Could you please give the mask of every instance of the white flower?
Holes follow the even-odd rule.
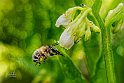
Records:
[[[84,35],[85,29],[86,25],[85,27],[85,22],[83,22],[87,19],[85,19],[86,15],[84,14],[89,14],[87,13],[91,10],[86,10],[85,13],[81,12],[75,19],[74,21],[70,23],[61,35],[59,41],[60,46],[66,48],[64,49],[69,49],[75,44],[73,43],[79,41],[80,38]]]
[[[61,15],[58,19],[56,23],[56,26],[59,27],[60,25],[64,25],[65,26],[65,30],[64,31],[61,35],[59,40],[59,44],[60,46],[66,48],[64,49],[69,49],[73,46],[75,42],[78,42],[85,34],[85,40],[88,40],[91,36],[91,29],[90,29],[91,27],[93,31],[98,32],[101,30],[96,26],[92,23],[94,22],[89,21],[87,17],[88,13],[92,12],[91,11],[91,8],[87,8],[79,7],[80,8],[74,7],[76,8],[71,8],[67,10],[65,14]],[[74,18],[75,14],[76,9],[77,10],[81,10],[79,14]]]
[[[59,41],[60,46],[66,48],[66,49],[70,49],[74,44],[74,37],[73,39],[69,33],[68,32],[66,28],[63,33],[61,35]]]
[[[64,25],[64,26],[68,25],[71,21],[71,20],[66,18],[65,14],[62,14],[57,20],[55,25],[56,27],[60,27],[60,25]]]
[[[57,20],[55,25],[56,27],[60,27],[60,25],[67,26],[72,20],[73,22],[73,20],[76,10],[82,10],[82,7],[77,7],[79,6],[71,8],[70,8],[64,13],[66,14],[62,14]]]

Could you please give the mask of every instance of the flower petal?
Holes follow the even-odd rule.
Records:
[[[65,29],[63,33],[61,35],[59,41],[60,46],[65,48],[66,49],[70,49],[74,44],[74,40],[71,36],[67,31],[67,29]]]
[[[64,26],[68,25],[71,21],[72,20],[67,19],[65,15],[66,14],[62,14],[57,20],[55,25],[56,27],[60,27],[60,25],[64,25]]]

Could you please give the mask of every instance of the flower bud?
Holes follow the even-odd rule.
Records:
[[[108,26],[110,24],[114,23],[116,21],[121,19],[122,18],[122,14],[124,11],[124,4],[122,3],[121,3],[114,9],[109,11],[108,14],[105,19],[105,25]]]
[[[93,26],[95,27],[92,27],[92,30],[95,32],[100,32],[101,31],[100,28],[96,27],[98,26]]]
[[[85,40],[86,42],[89,38],[90,40],[91,34],[90,27],[87,27],[87,29],[85,33]]]
[[[90,22],[87,18],[87,26],[91,28],[92,31],[96,32],[100,32],[101,31],[99,27],[97,27],[91,20]]]

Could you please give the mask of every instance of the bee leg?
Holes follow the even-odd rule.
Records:
[[[46,61],[47,57],[44,57],[44,63]]]
[[[47,61],[46,60],[46,59],[45,57],[43,62]]]
[[[56,51],[56,56],[57,54],[63,56],[65,56],[63,54],[58,51]]]
[[[53,56],[57,54],[55,54],[50,54],[50,56]]]
[[[39,63],[39,67],[41,65],[40,61]]]
[[[64,56],[64,55],[60,53],[59,55]]]

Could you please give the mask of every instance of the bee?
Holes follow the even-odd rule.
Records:
[[[32,56],[32,60],[37,64],[35,65],[39,64],[40,66],[41,62],[45,62],[48,56],[61,55],[63,56],[58,50],[51,45],[50,46],[48,45],[44,46],[43,46],[36,50],[34,52]]]

